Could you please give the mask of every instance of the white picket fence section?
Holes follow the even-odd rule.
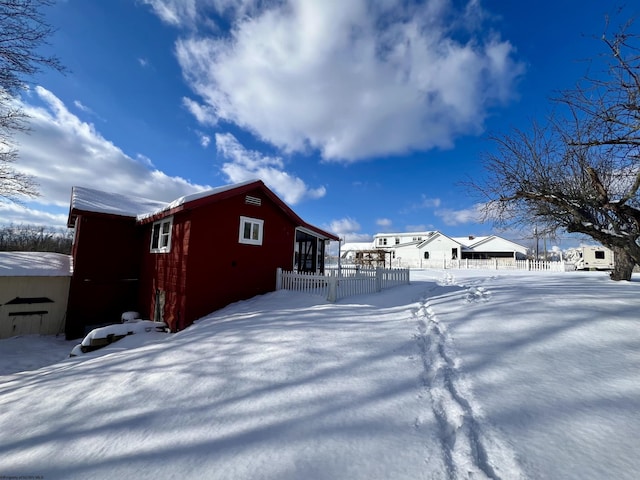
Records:
[[[330,302],[335,302],[342,298],[358,295],[379,292],[384,289],[399,285],[409,284],[409,269],[385,269],[381,268],[369,269],[358,267],[347,267],[339,269],[327,269],[325,274],[320,274],[285,271],[279,268],[277,269],[276,290],[289,290],[324,296]]]
[[[412,262],[402,261],[397,263],[399,267],[408,268],[433,269],[484,269],[499,270],[503,269],[510,270],[545,271],[567,271],[576,270],[573,264],[562,261],[554,261],[516,260],[512,258],[495,258],[493,259],[474,259],[442,260],[417,260]],[[392,264],[396,265],[395,259]]]

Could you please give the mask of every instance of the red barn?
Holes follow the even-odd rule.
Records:
[[[166,322],[173,331],[180,330],[199,318],[230,303],[275,290],[276,269],[307,271],[322,271],[326,243],[339,238],[305,222],[260,180],[222,187],[184,197],[168,204],[151,200],[109,193],[78,187],[73,188],[68,226],[75,227],[75,239],[72,253],[74,269],[70,287],[66,326],[67,339],[80,337],[91,327],[119,321],[122,312],[133,310],[140,312],[143,317]]]

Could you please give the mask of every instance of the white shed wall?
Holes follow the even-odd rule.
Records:
[[[0,339],[18,335],[39,334],[47,335],[56,334],[64,331],[64,325],[70,281],[70,276],[0,276]],[[41,303],[32,303],[6,304],[17,297],[23,299],[45,297],[53,302]],[[29,312],[47,312],[45,313],[31,313]]]
[[[429,252],[429,261],[433,261],[452,260],[452,249],[457,249],[457,257],[459,260],[461,253],[461,246],[456,242],[444,236],[440,236],[440,235],[421,246],[419,258],[424,260],[424,252]]]
[[[473,249],[482,252],[518,252],[526,256],[527,251],[526,247],[521,246],[514,243],[501,238],[495,237],[483,243],[476,248]]]
[[[420,256],[420,252],[415,243],[412,243],[408,245],[399,245],[392,249],[395,253],[395,258],[392,258],[391,266],[396,266],[400,258],[402,264],[406,264],[408,262],[413,262],[419,260]]]

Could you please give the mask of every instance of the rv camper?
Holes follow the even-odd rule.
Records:
[[[585,246],[571,250],[567,255],[567,260],[574,263],[576,270],[612,270],[614,267],[614,254],[609,248],[601,246]]]

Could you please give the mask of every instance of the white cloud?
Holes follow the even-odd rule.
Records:
[[[418,208],[436,208],[440,206],[442,201],[438,198],[427,198],[427,197],[423,195],[422,197],[422,201],[418,206]]]
[[[363,242],[372,241],[372,236],[368,234],[360,233],[361,226],[357,221],[349,217],[345,217],[345,218],[333,220],[329,225],[325,226],[326,230],[335,234],[346,242]]]
[[[125,154],[122,150],[100,135],[93,125],[82,121],[76,116],[51,92],[41,87],[36,87],[33,91],[46,106],[38,107],[23,102],[22,108],[29,117],[30,132],[15,136],[20,157],[15,166],[18,170],[35,176],[41,195],[37,201],[44,211],[48,207],[68,208],[71,190],[74,185],[168,201],[193,192],[209,188],[208,186],[194,184],[180,177],[171,177],[155,168],[147,157],[140,155],[134,159]],[[38,207],[32,202],[29,210],[24,207],[3,207],[3,220],[7,222],[18,221],[20,215],[36,216]],[[48,213],[41,213],[42,222],[49,220]],[[15,208],[23,209],[19,215]],[[56,221],[62,217],[49,218]]]
[[[323,197],[326,192],[325,186],[314,189],[310,188],[299,178],[284,171],[284,164],[281,158],[264,156],[259,152],[245,149],[233,135],[228,134],[216,134],[215,139],[218,153],[228,162],[222,164],[221,169],[232,184],[258,178],[262,180],[289,204],[293,205],[307,198],[313,199]]]
[[[428,227],[424,224],[419,224],[411,225],[411,224],[405,226],[405,231],[408,232],[422,232],[434,230],[432,226]]]
[[[80,110],[87,113],[93,114],[93,111],[88,107],[83,104],[78,100],[75,100],[74,103],[75,106]]]
[[[11,203],[4,203],[0,202],[0,216],[3,220],[1,225],[4,225],[12,223],[16,225],[48,225],[61,227],[66,226],[67,218],[67,214],[57,214],[43,211],[37,208],[32,208],[22,205]]]
[[[391,219],[385,218],[381,218],[376,220],[376,224],[380,227],[384,228],[388,228],[392,226],[393,223]]]
[[[210,106],[202,105],[195,101],[189,98],[185,97],[183,99],[183,104],[188,111],[195,117],[198,122],[204,125],[215,126],[218,120],[214,110]]]
[[[411,151],[451,147],[457,135],[481,133],[488,109],[509,100],[515,80],[524,68],[513,60],[513,47],[507,42],[480,30],[484,15],[476,1],[458,10],[450,0],[431,0],[418,4],[397,1],[371,2],[364,0],[328,0],[324,1],[286,0],[274,2],[243,1],[234,6],[226,0],[206,0],[183,2],[175,0],[145,0],[166,23],[185,26],[203,23],[208,10],[224,16],[232,27],[228,35],[191,32],[176,42],[176,54],[188,83],[202,101],[189,100],[184,102],[200,122],[211,124],[221,120],[234,123],[287,152],[318,149],[325,159],[350,161]]]
[[[195,20],[196,12],[196,0],[142,0],[142,3],[150,5],[156,15],[164,22],[175,26],[187,24],[192,22]]]
[[[441,206],[441,199],[437,198],[430,198],[423,194],[421,194],[419,200],[411,204],[407,207],[401,209],[399,213],[406,214],[413,213],[420,210],[431,209],[437,208]]]
[[[209,135],[202,133],[204,132],[197,131],[196,134],[197,134],[200,141],[200,143],[203,148],[207,148],[211,142],[211,138]]]
[[[141,0],[141,2],[150,6],[155,14],[164,22],[173,26],[185,28],[195,28],[198,24],[202,24],[209,28],[216,25],[210,19],[206,17],[207,13],[212,12],[218,16],[222,16],[243,17],[256,9],[259,4],[266,3],[264,0]]]
[[[358,232],[361,227],[359,223],[355,220],[349,217],[348,217],[332,221],[329,226],[330,231],[335,233],[340,236],[349,233]]]
[[[412,205],[406,210],[404,210],[404,213],[417,210],[437,208],[441,206],[441,200],[438,198],[430,198],[423,194],[422,193],[420,200]]]
[[[373,239],[372,235],[361,233],[353,232],[349,232],[339,236],[346,242],[371,242]]]
[[[483,223],[485,214],[484,211],[485,206],[482,204],[476,204],[469,208],[460,210],[446,209],[441,209],[436,211],[435,214],[442,219],[446,226],[454,226],[472,223]]]

